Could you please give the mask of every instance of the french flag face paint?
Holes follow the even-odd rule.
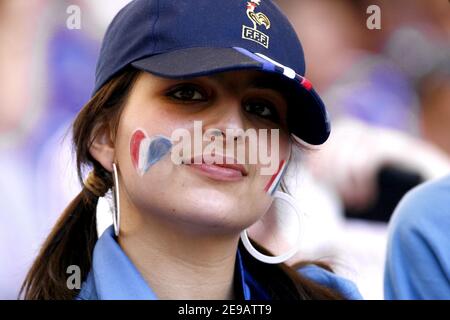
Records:
[[[130,152],[133,165],[138,172],[141,176],[145,174],[150,168],[152,166],[160,160],[171,151],[173,145],[170,139],[161,135],[157,135],[149,138],[145,132],[141,129],[137,129],[132,135],[130,143]]]
[[[287,162],[283,159],[280,163],[278,170],[271,178],[264,189],[265,192],[272,196],[273,194],[277,189],[279,185],[284,174],[285,170],[287,166]]]

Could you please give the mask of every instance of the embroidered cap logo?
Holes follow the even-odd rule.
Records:
[[[269,36],[256,29],[261,25],[265,26],[266,30],[271,28],[271,23],[268,17],[264,13],[260,12],[255,12],[255,10],[260,4],[262,0],[252,0],[247,3],[247,15],[253,24],[253,28],[243,25],[242,34],[242,38],[248,40],[253,41],[267,48],[269,47]]]

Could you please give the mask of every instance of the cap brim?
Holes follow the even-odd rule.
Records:
[[[259,70],[279,74],[293,83],[296,103],[289,106],[287,122],[291,133],[308,145],[321,145],[327,140],[330,134],[330,126],[325,106],[318,94],[310,87],[304,85],[296,78],[287,77],[285,71],[279,65],[248,52],[234,48],[209,48],[191,48],[176,50],[147,57],[134,61],[131,65],[136,68],[164,78],[188,78],[204,76],[222,72],[237,70]]]

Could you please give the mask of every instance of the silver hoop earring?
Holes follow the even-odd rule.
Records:
[[[114,205],[113,216],[113,221],[114,231],[117,238],[119,236],[120,226],[120,205],[119,188],[118,171],[115,163],[112,164],[113,170],[113,178],[114,184],[112,190],[113,201]]]
[[[285,262],[294,256],[298,251],[298,246],[300,238],[300,232],[296,242],[296,245],[287,252],[281,255],[277,256],[270,256],[263,254],[256,250],[249,240],[247,230],[242,231],[240,236],[243,243],[248,252],[256,259],[262,262],[269,264],[277,264]],[[295,204],[293,197],[286,193],[278,191],[275,191],[272,196],[287,202],[292,208],[295,212],[300,225],[301,222],[301,216],[300,212]]]

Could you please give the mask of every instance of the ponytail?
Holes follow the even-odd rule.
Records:
[[[96,232],[96,218],[94,214],[98,198],[91,193],[85,186],[82,190],[64,211],[46,240],[43,245],[35,262],[29,272],[22,287],[21,292],[25,292],[24,299],[73,299],[77,293],[75,290],[69,290],[66,283],[67,277],[67,268],[72,265],[80,267],[82,279],[86,277],[86,273],[90,268],[92,260],[92,254],[94,245],[97,239]]]

